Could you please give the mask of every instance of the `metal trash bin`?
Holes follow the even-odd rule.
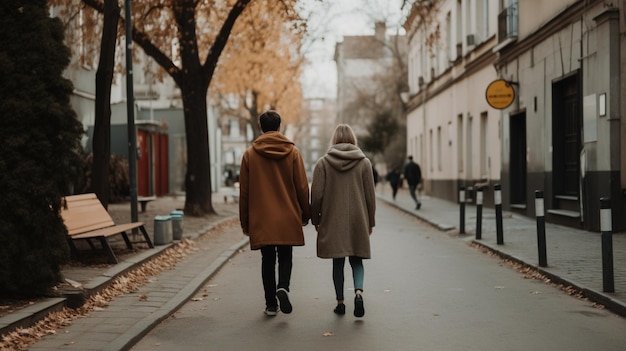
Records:
[[[184,215],[183,211],[177,210],[175,210],[170,213],[170,215],[172,222],[173,240],[181,240],[183,235],[183,221]]]
[[[173,235],[172,224],[171,216],[154,216],[154,239],[153,241],[155,245],[162,245],[166,244],[171,243],[173,239]]]

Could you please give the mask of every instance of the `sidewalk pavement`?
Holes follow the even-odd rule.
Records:
[[[242,235],[237,222],[238,208],[227,189],[215,194],[213,203],[219,215],[206,218],[184,218],[184,237],[194,239],[200,249],[188,255],[171,269],[162,272],[136,291],[116,297],[105,308],[93,311],[86,317],[76,319],[61,331],[46,336],[28,347],[29,350],[69,349],[84,350],[128,350],[142,337],[196,294],[201,287],[239,250],[247,245],[247,238]],[[406,189],[400,189],[395,200],[391,198],[391,189],[385,184],[378,184],[377,197],[397,208],[463,240],[481,245],[513,260],[533,267],[556,283],[577,288],[589,299],[603,305],[622,316],[626,316],[626,234],[613,234],[615,277],[615,293],[603,293],[600,234],[546,223],[548,268],[538,267],[536,229],[535,219],[508,213],[503,214],[503,245],[496,245],[495,209],[483,208],[482,240],[474,240],[476,217],[476,206],[466,205],[465,234],[459,233],[459,204],[426,196],[421,196],[422,208],[417,210]],[[100,291],[117,277],[157,256],[173,244],[168,244],[120,256],[121,262],[115,265],[89,265],[64,268],[63,275],[81,284],[87,295]],[[0,319],[0,334],[4,334],[18,326],[28,327],[52,311],[62,309],[68,302],[61,297],[40,302]],[[184,205],[184,197],[168,196],[149,203],[146,212],[140,214],[140,220],[145,222],[149,233],[152,233],[152,219],[155,215],[168,213]],[[116,221],[127,221],[130,215],[127,204],[110,206],[109,210]],[[5,350],[5,345],[0,344],[0,350]]]
[[[248,244],[248,239],[242,233],[238,224],[238,205],[234,203],[230,189],[222,189],[213,196],[213,206],[218,214],[201,218],[185,216],[183,220],[183,238],[192,240],[195,247],[177,251],[184,256],[173,268],[161,271],[157,276],[149,278],[147,283],[136,291],[115,297],[106,307],[91,311],[88,317],[80,317],[72,321],[70,325],[27,346],[29,350],[73,349],[78,350],[126,350],[156,325],[169,316],[192,297],[239,249]],[[78,288],[65,283],[62,289],[65,297],[47,298],[0,318],[0,337],[20,328],[29,328],[52,312],[62,311],[66,306],[78,307],[86,299],[99,293],[117,279],[143,264],[164,254],[166,250],[175,246],[178,242],[155,246],[152,250],[145,245],[131,252],[126,249],[122,239],[111,243],[120,262],[116,264],[72,264],[62,268],[62,275]],[[184,207],[184,196],[167,196],[148,203],[145,212],[139,214],[139,221],[143,222],[149,234],[153,236],[154,216],[167,215],[172,211]],[[108,210],[116,223],[130,222],[130,204],[111,204]],[[24,348],[6,344],[0,338],[0,351]]]
[[[459,233],[460,223],[460,204],[432,197],[424,196],[419,197],[422,204],[420,211],[415,209],[415,204],[406,188],[399,189],[396,199],[392,199],[390,186],[380,183],[377,188],[378,198],[444,231],[449,231],[464,239],[487,248],[507,258],[534,268],[555,283],[573,287],[581,291],[584,297],[601,305],[626,318],[626,233],[613,233],[614,293],[603,293],[602,247],[600,233],[591,232],[549,223],[545,223],[547,267],[540,267],[537,240],[537,223],[535,219],[504,211],[503,216],[503,245],[497,245],[496,215],[495,208],[482,208],[482,231],[481,240],[475,240],[476,220],[477,214],[475,205],[465,204],[465,234]]]

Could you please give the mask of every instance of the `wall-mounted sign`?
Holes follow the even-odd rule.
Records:
[[[490,83],[486,90],[486,100],[490,106],[496,109],[504,109],[508,107],[512,104],[515,99],[515,91],[512,84],[503,79],[499,79]]]

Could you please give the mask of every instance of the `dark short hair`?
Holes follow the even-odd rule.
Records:
[[[262,113],[259,117],[259,122],[261,129],[264,133],[270,131],[277,131],[280,127],[281,121],[281,117],[277,112],[272,110],[267,111]]]
[[[409,160],[412,160],[413,158],[412,154],[411,156],[410,154],[408,157]]]

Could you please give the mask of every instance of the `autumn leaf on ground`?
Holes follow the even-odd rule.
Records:
[[[203,301],[204,299],[200,297],[195,297],[190,300],[192,301]]]
[[[334,332],[328,331],[329,332],[324,332],[323,335],[324,337],[333,336],[334,336]]]
[[[139,296],[139,300],[142,301],[147,301],[148,299],[148,295],[146,294],[142,294]]]

